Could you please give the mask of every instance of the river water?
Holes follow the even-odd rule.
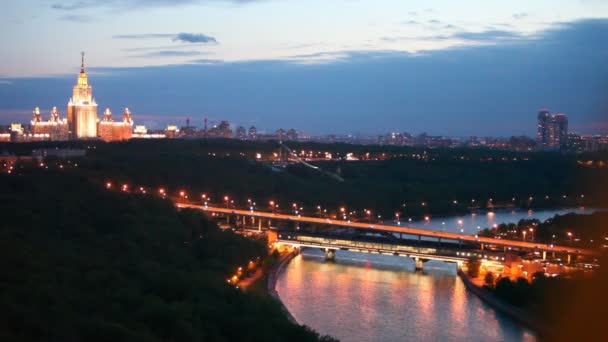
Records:
[[[299,323],[308,325],[322,334],[329,334],[343,341],[536,341],[535,335],[506,316],[495,311],[466,289],[464,284],[456,275],[455,265],[436,261],[426,262],[422,272],[414,272],[415,264],[410,258],[391,256],[338,251],[335,262],[326,262],[322,250],[304,249],[301,254],[292,260],[278,279],[276,288],[282,301]],[[529,212],[525,211],[501,211],[490,214],[481,214],[430,220],[426,222],[407,222],[410,226],[457,232],[463,229],[465,233],[475,233],[478,225],[482,229],[497,223],[517,222],[520,218],[537,218],[544,220],[556,214],[564,214],[569,212],[590,213],[589,209],[574,209],[570,210]]]
[[[591,214],[599,209],[591,208],[579,207],[577,208],[571,208],[552,210],[526,210],[517,208],[509,209],[498,209],[495,211],[485,211],[475,212],[465,215],[446,217],[428,217],[428,220],[411,221],[403,218],[399,225],[441,231],[470,234],[472,235],[485,228],[491,228],[494,224],[509,223],[516,223],[521,219],[538,219],[542,222],[556,215],[564,215],[569,213],[586,214]],[[397,224],[393,221],[390,221],[386,224]]]

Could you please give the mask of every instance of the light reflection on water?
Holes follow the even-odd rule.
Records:
[[[431,261],[425,264],[425,272],[414,272],[414,262],[408,258],[338,251],[336,262],[324,262],[323,251],[307,249],[302,254],[293,259],[278,279],[277,290],[283,302],[296,319],[323,334],[329,334],[343,341],[535,341],[534,335],[508,318],[496,312],[467,290],[462,282],[455,274],[455,266]]]

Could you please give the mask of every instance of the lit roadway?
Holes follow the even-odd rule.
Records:
[[[393,226],[382,224],[374,224],[322,218],[305,216],[246,210],[205,206],[176,202],[177,208],[188,208],[197,209],[209,212],[222,213],[263,218],[307,223],[328,224],[336,226],[340,226],[406,234],[417,235],[428,237],[457,240],[509,247],[514,247],[573,254],[594,255],[600,254],[595,251],[555,245],[542,244],[530,242],[484,237],[478,237],[470,235],[446,232],[442,232],[410,227]]]

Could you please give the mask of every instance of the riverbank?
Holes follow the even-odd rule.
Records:
[[[295,250],[281,256],[278,264],[269,272],[267,286],[268,294],[273,298],[278,301],[281,306],[282,311],[284,312],[290,322],[300,325],[281,300],[276,289],[276,283],[278,278],[284,269],[284,267],[298,254]]]
[[[524,310],[515,306],[505,302],[497,297],[492,293],[481,285],[476,283],[460,269],[458,269],[457,274],[462,280],[466,287],[470,291],[495,310],[501,312],[522,325],[532,330],[540,337],[547,336],[547,329],[544,323],[540,320]]]

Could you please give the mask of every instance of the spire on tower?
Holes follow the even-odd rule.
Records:
[[[81,71],[79,72],[83,73],[85,72],[84,65],[84,55],[85,55],[84,51],[82,52],[81,53]]]

